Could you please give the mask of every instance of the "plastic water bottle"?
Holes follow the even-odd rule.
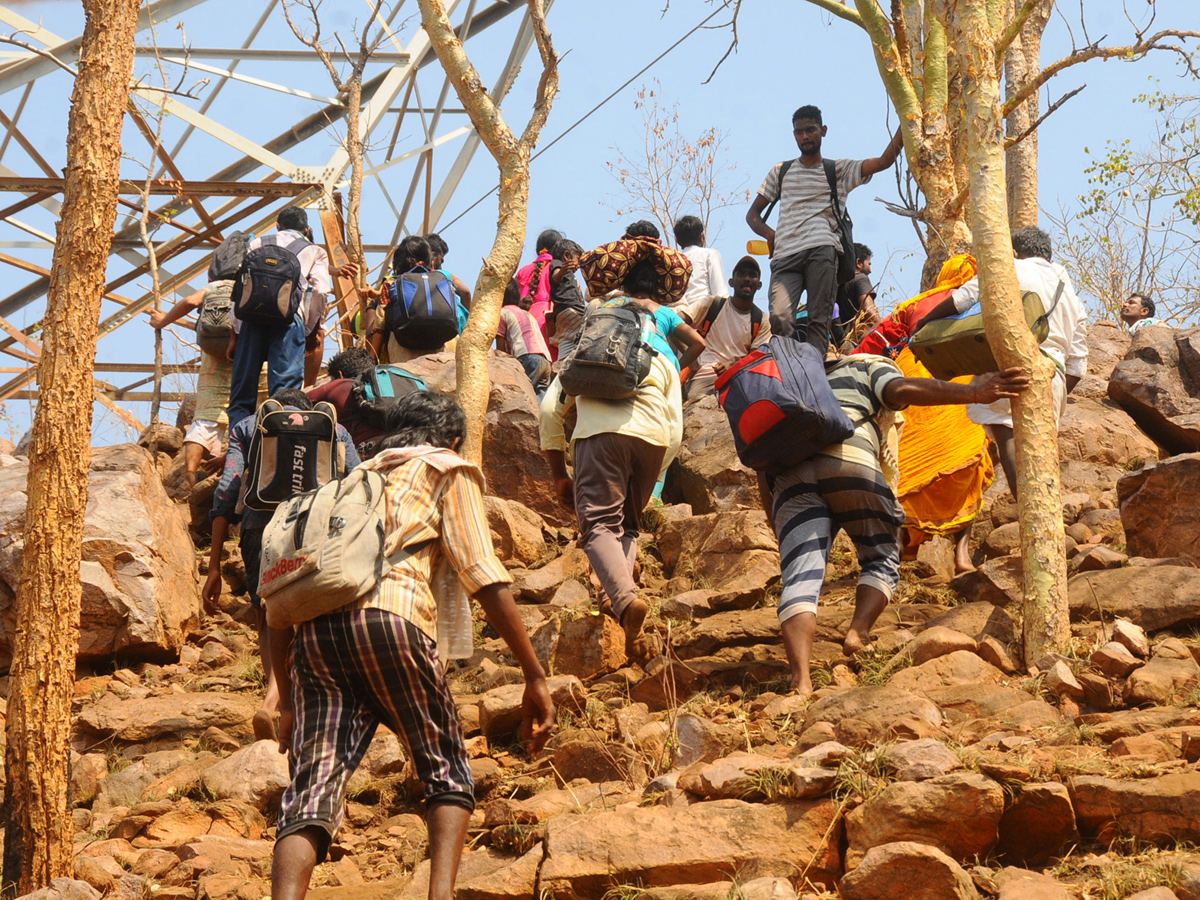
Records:
[[[761,239],[753,239],[747,241],[746,249],[748,254],[758,256],[769,256],[769,250],[768,241]]]

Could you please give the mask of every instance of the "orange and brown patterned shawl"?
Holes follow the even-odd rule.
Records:
[[[633,237],[626,236],[587,252],[581,260],[580,270],[592,296],[600,297],[620,288],[630,268],[647,258],[653,258],[658,281],[655,299],[662,304],[676,303],[682,296],[690,279],[692,263],[682,252],[665,246],[657,239],[643,236]]]

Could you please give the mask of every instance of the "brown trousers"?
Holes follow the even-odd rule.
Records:
[[[584,549],[618,618],[637,596],[637,588],[633,576],[640,516],[653,491],[661,470],[665,449],[634,437],[613,433],[603,433],[576,441],[574,448],[574,479],[576,512]]]

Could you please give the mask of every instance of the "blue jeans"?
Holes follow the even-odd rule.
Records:
[[[256,411],[260,371],[264,360],[268,366],[268,392],[273,395],[278,390],[303,387],[306,328],[297,314],[289,325],[265,325],[246,322],[242,323],[236,346],[232,373],[230,399],[227,414],[231,426]]]
[[[551,380],[551,363],[547,358],[538,354],[525,354],[517,358],[523,367],[533,386],[539,405],[544,396]]]

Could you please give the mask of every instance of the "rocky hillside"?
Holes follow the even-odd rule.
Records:
[[[843,658],[840,642],[851,613],[857,562],[843,535],[835,545],[818,624],[815,696],[791,696],[776,616],[778,557],[772,532],[735,457],[723,417],[705,401],[689,416],[683,452],[668,481],[670,505],[651,511],[641,555],[641,585],[668,653],[643,668],[625,665],[619,630],[593,612],[598,590],[572,528],[554,511],[537,447],[532,395],[514,361],[494,360],[489,440],[489,515],[495,543],[514,574],[523,617],[551,674],[560,727],[543,754],[530,760],[515,743],[520,674],[481,621],[476,654],[449,675],[469,741],[479,803],[459,878],[459,897],[472,899],[695,900],[938,898],[1200,900],[1200,674],[1200,593],[1197,455],[1154,443],[1129,417],[1127,394],[1111,388],[1130,365],[1158,367],[1138,377],[1177,385],[1176,407],[1166,408],[1166,391],[1138,398],[1183,432],[1192,426],[1181,404],[1191,384],[1188,332],[1143,333],[1132,350],[1117,328],[1095,326],[1092,371],[1072,398],[1061,436],[1073,638],[1066,656],[1020,659],[1020,579],[1014,506],[1002,484],[991,490],[972,534],[979,571],[955,578],[948,542],[927,541],[881,620],[871,649],[854,661]],[[52,897],[196,900],[255,900],[268,895],[274,812],[287,779],[286,759],[249,729],[262,684],[236,545],[228,544],[224,570],[232,589],[213,618],[200,616],[194,569],[202,566],[203,525],[204,483],[192,507],[171,500],[146,452],[122,446],[97,453],[84,554],[85,605],[73,778],[77,881],[56,884]],[[418,788],[398,737],[381,729],[351,787],[345,827],[314,879],[316,898],[424,898],[429,872]],[[12,574],[19,570],[22,460],[0,455],[0,648],[11,626]],[[451,362],[435,357],[421,363],[434,389],[451,389]],[[179,464],[163,456],[159,469],[172,486]]]

